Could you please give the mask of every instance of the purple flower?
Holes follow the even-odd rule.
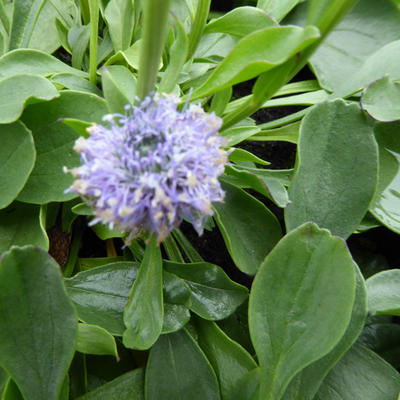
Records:
[[[128,241],[145,230],[156,234],[159,242],[163,241],[173,229],[179,225],[184,217],[191,222],[200,235],[203,230],[203,224],[206,218],[212,214],[211,202],[223,201],[224,195],[217,177],[223,173],[228,152],[220,148],[227,143],[217,134],[221,124],[221,119],[213,114],[206,114],[200,106],[191,105],[182,111],[177,110],[178,99],[170,95],[147,97],[137,107],[126,106],[126,115],[114,114],[104,116],[105,125],[94,125],[88,129],[90,136],[85,140],[82,136],[75,142],[74,150],[80,153],[82,165],[69,171],[77,178],[68,191],[77,193],[85,199],[96,215],[91,224],[102,222],[128,234]]]

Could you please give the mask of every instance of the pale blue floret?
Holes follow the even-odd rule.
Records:
[[[198,233],[202,233],[204,220],[212,214],[211,203],[223,201],[224,195],[217,177],[223,173],[227,158],[227,152],[220,148],[227,143],[218,133],[222,120],[213,114],[206,114],[198,105],[190,105],[182,111],[177,110],[178,99],[172,96],[146,97],[138,106],[126,107],[126,115],[112,114],[104,116],[104,125],[95,124],[89,128],[90,138],[79,138],[76,142],[74,148],[81,156],[82,165],[70,171],[77,179],[68,191],[75,192],[84,198],[93,209],[95,217],[92,223],[102,222],[127,233],[128,241],[143,231],[156,233],[159,242],[165,239],[171,231],[181,223],[184,217],[191,221]]]

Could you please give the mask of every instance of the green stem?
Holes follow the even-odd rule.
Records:
[[[205,26],[207,22],[207,20],[209,13],[211,0],[199,0],[198,3],[194,20],[189,35],[189,50],[187,58],[189,59],[193,56],[198,45]]]
[[[82,234],[82,230],[80,229],[75,229],[73,236],[68,258],[67,262],[64,268],[64,277],[67,278],[71,277],[72,273],[74,272],[74,270],[78,256],[79,250],[81,246]]]
[[[90,38],[89,61],[89,72],[90,82],[96,86],[97,80],[97,61],[98,39],[98,34],[99,12],[99,0],[89,0],[90,18]]]
[[[140,58],[138,75],[137,90],[139,98],[144,99],[154,88],[156,83],[157,75],[163,50],[167,32],[167,25],[169,13],[170,0],[147,0],[144,4],[144,10],[143,33],[140,51]]]

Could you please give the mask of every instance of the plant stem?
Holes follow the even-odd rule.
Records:
[[[89,0],[90,18],[90,38],[89,61],[89,72],[90,82],[96,86],[97,80],[97,61],[98,39],[98,34],[99,12],[99,0]]]
[[[210,6],[211,0],[199,0],[197,7],[196,12],[189,36],[189,49],[187,59],[191,58],[195,52],[201,37],[203,31],[206,24],[209,13]]]
[[[169,11],[170,0],[147,0],[144,4],[144,10],[143,33],[140,51],[140,61],[139,66],[137,88],[138,96],[142,99],[147,96],[150,92],[154,90],[161,57],[167,33],[167,26]]]

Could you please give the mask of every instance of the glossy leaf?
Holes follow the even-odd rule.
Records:
[[[343,80],[349,82],[348,78],[357,72],[370,55],[392,41],[400,39],[400,24],[399,17],[400,13],[390,1],[381,1],[378,8],[375,0],[362,0],[346,15],[324,40],[310,60],[313,69],[321,86],[330,91],[335,91],[338,87],[343,85]],[[380,78],[383,74],[376,77]]]
[[[184,305],[176,304],[164,303],[164,313],[162,330],[162,334],[166,334],[178,331],[185,326],[188,321],[189,323],[190,317],[190,313],[188,308]]]
[[[229,399],[232,392],[239,380],[250,371],[257,367],[257,365],[251,356],[238,344],[232,340],[213,322],[206,321],[201,319],[196,319],[196,325],[199,336],[199,344],[213,367],[219,381],[221,390],[221,399]]]
[[[293,8],[301,1],[299,0],[258,0],[257,7],[262,9],[275,18],[279,21]]]
[[[41,214],[41,210],[39,206],[15,202],[6,208],[0,211],[0,253],[6,251],[12,246],[22,246],[31,244],[39,247],[47,251],[49,247],[49,241],[44,227],[42,223]]]
[[[275,245],[281,236],[281,227],[275,216],[260,202],[253,197],[242,190],[227,184],[222,185],[226,195],[224,203],[214,203],[215,215],[215,219],[224,239],[225,243],[230,254],[237,267],[244,272],[248,274],[255,274],[259,266],[267,254]]]
[[[126,347],[136,348],[142,350],[150,348],[155,342],[161,333],[163,324],[163,292],[162,259],[160,249],[157,244],[154,234],[146,247],[143,259],[140,266],[138,273],[130,292],[128,302],[124,310],[124,321],[126,328],[123,335],[123,342]]]
[[[176,275],[185,280],[186,284],[190,287],[192,293],[190,309],[203,318],[209,320],[218,320],[226,318],[234,312],[247,298],[247,289],[244,287],[230,280],[223,270],[219,267],[215,265],[203,262],[204,263],[182,264],[165,261],[164,266],[165,270]]]
[[[289,198],[291,202],[285,210],[285,222],[289,231],[308,221],[312,221],[338,235],[346,239],[359,225],[367,211],[375,190],[378,169],[377,148],[372,129],[366,120],[363,114],[355,104],[347,104],[341,100],[336,100],[318,105],[304,118],[301,128],[299,144],[298,163],[293,182],[289,190]]]
[[[258,367],[249,372],[240,379],[234,389],[231,393],[229,400],[259,400],[260,368]]]
[[[17,196],[24,186],[33,168],[36,156],[36,153],[31,133],[21,122],[15,122],[17,123],[0,125],[0,136],[2,140],[2,145],[0,149],[0,209],[4,208],[10,204]]]
[[[303,368],[327,354],[336,346],[345,333],[350,321],[356,289],[352,258],[343,241],[334,237],[326,230],[319,229],[315,224],[304,224],[284,237],[265,259],[258,272],[253,283],[249,304],[249,325],[252,341],[256,351],[261,368],[260,396],[265,399],[280,399],[291,379]],[[314,341],[313,337],[318,337],[318,341]]]
[[[370,206],[370,211],[377,220],[387,227],[395,232],[400,233],[400,139],[398,134],[400,126],[400,123],[399,122],[387,124],[380,123],[375,126],[375,133],[379,148],[379,171],[378,182],[375,194]]]
[[[256,163],[262,165],[270,165],[270,163],[258,157],[252,153],[240,148],[234,148],[232,152],[229,155],[229,160],[235,162],[247,161]]]
[[[57,400],[66,374],[74,352],[77,328],[77,323],[73,307],[67,296],[62,280],[58,265],[44,252],[31,246],[20,248],[14,248],[2,256],[0,263],[0,340],[0,362],[18,385],[26,400]]]
[[[98,326],[94,325],[80,323],[78,325],[78,329],[76,346],[76,350],[80,352],[85,354],[104,355],[112,355],[118,358],[118,353],[116,343],[114,337],[108,332],[104,329]]]
[[[108,27],[115,52],[126,49],[130,46],[134,25],[134,11],[133,0],[110,0],[107,5],[104,12],[104,17]]]
[[[186,399],[197,400],[220,400],[218,384],[213,370],[211,366],[201,350],[194,340],[184,329],[175,333],[161,336],[156,343],[151,349],[146,369],[145,380],[145,396],[146,400],[157,400],[161,399],[166,400]]]
[[[134,280],[136,278],[139,266],[138,262],[117,262],[108,264],[79,273],[73,277],[65,280],[65,282],[69,295],[75,306],[80,320],[90,324],[98,325],[115,335],[122,335],[124,328],[122,312],[128,300],[128,295]]]
[[[220,17],[209,22],[204,29],[204,34],[220,32],[241,37],[245,36],[256,30],[263,29],[268,27],[277,25],[276,21],[269,16],[271,15],[258,8],[246,6],[244,7],[238,7]]]
[[[79,156],[73,149],[74,142],[79,136],[74,130],[67,126],[58,122],[58,118],[72,118],[90,122],[101,122],[103,115],[107,113],[106,102],[97,96],[83,92],[63,91],[59,98],[45,103],[32,104],[25,111],[22,117],[23,121],[32,132],[37,152],[37,158],[35,166],[23,190],[17,200],[38,204],[42,204],[52,201],[66,201],[77,196],[72,193],[64,193],[74,180],[71,174],[63,173],[63,167],[73,168],[79,165]]]
[[[78,398],[77,400],[144,400],[144,372],[142,368],[139,368],[120,376],[113,380]]]
[[[38,75],[21,74],[19,75],[15,75],[0,81],[0,124],[4,124],[14,122],[20,117],[25,106],[28,101],[33,98],[39,100],[50,100],[59,96],[59,95],[55,87],[46,79]]]
[[[57,73],[67,72],[80,75],[78,76],[87,76],[87,74],[83,72],[70,67],[70,66],[54,57],[41,51],[30,49],[17,49],[7,53],[0,58],[0,78],[3,79],[14,75],[23,74],[31,74],[45,76]]]
[[[340,359],[350,348],[358,338],[363,329],[367,315],[367,294],[363,277],[357,265],[354,265],[356,276],[356,290],[354,303],[350,322],[344,334],[338,344],[326,355],[313,363],[304,369],[291,381],[282,400],[295,400],[299,399],[306,400],[313,400],[324,378]]]
[[[229,54],[217,67],[206,81],[197,89],[193,93],[192,98],[195,99],[203,97],[222,89],[240,82],[248,80],[283,63],[301,50],[309,45],[319,37],[318,30],[313,27],[300,28],[293,26],[284,26],[280,27],[273,27],[259,30],[252,33],[243,38]]]
[[[115,66],[102,67],[102,84],[105,98],[108,106],[111,113],[124,113],[125,111],[124,107],[128,105],[133,105],[136,94],[136,80],[127,67],[115,65]]]
[[[361,345],[357,344],[342,358],[325,379],[316,397],[316,400],[337,400],[335,399],[348,400],[360,399],[367,400],[391,400],[396,399],[400,391],[400,374],[392,367],[383,360],[375,353]]]
[[[378,273],[369,278],[366,283],[368,291],[368,311],[372,314],[379,314],[400,315],[400,270],[394,269],[392,270],[386,270]]]
[[[398,105],[400,102],[400,84],[392,81],[387,76],[374,82],[365,90],[362,96],[361,101],[362,108],[366,111],[375,119],[379,121],[389,122],[400,119],[400,109]]]

